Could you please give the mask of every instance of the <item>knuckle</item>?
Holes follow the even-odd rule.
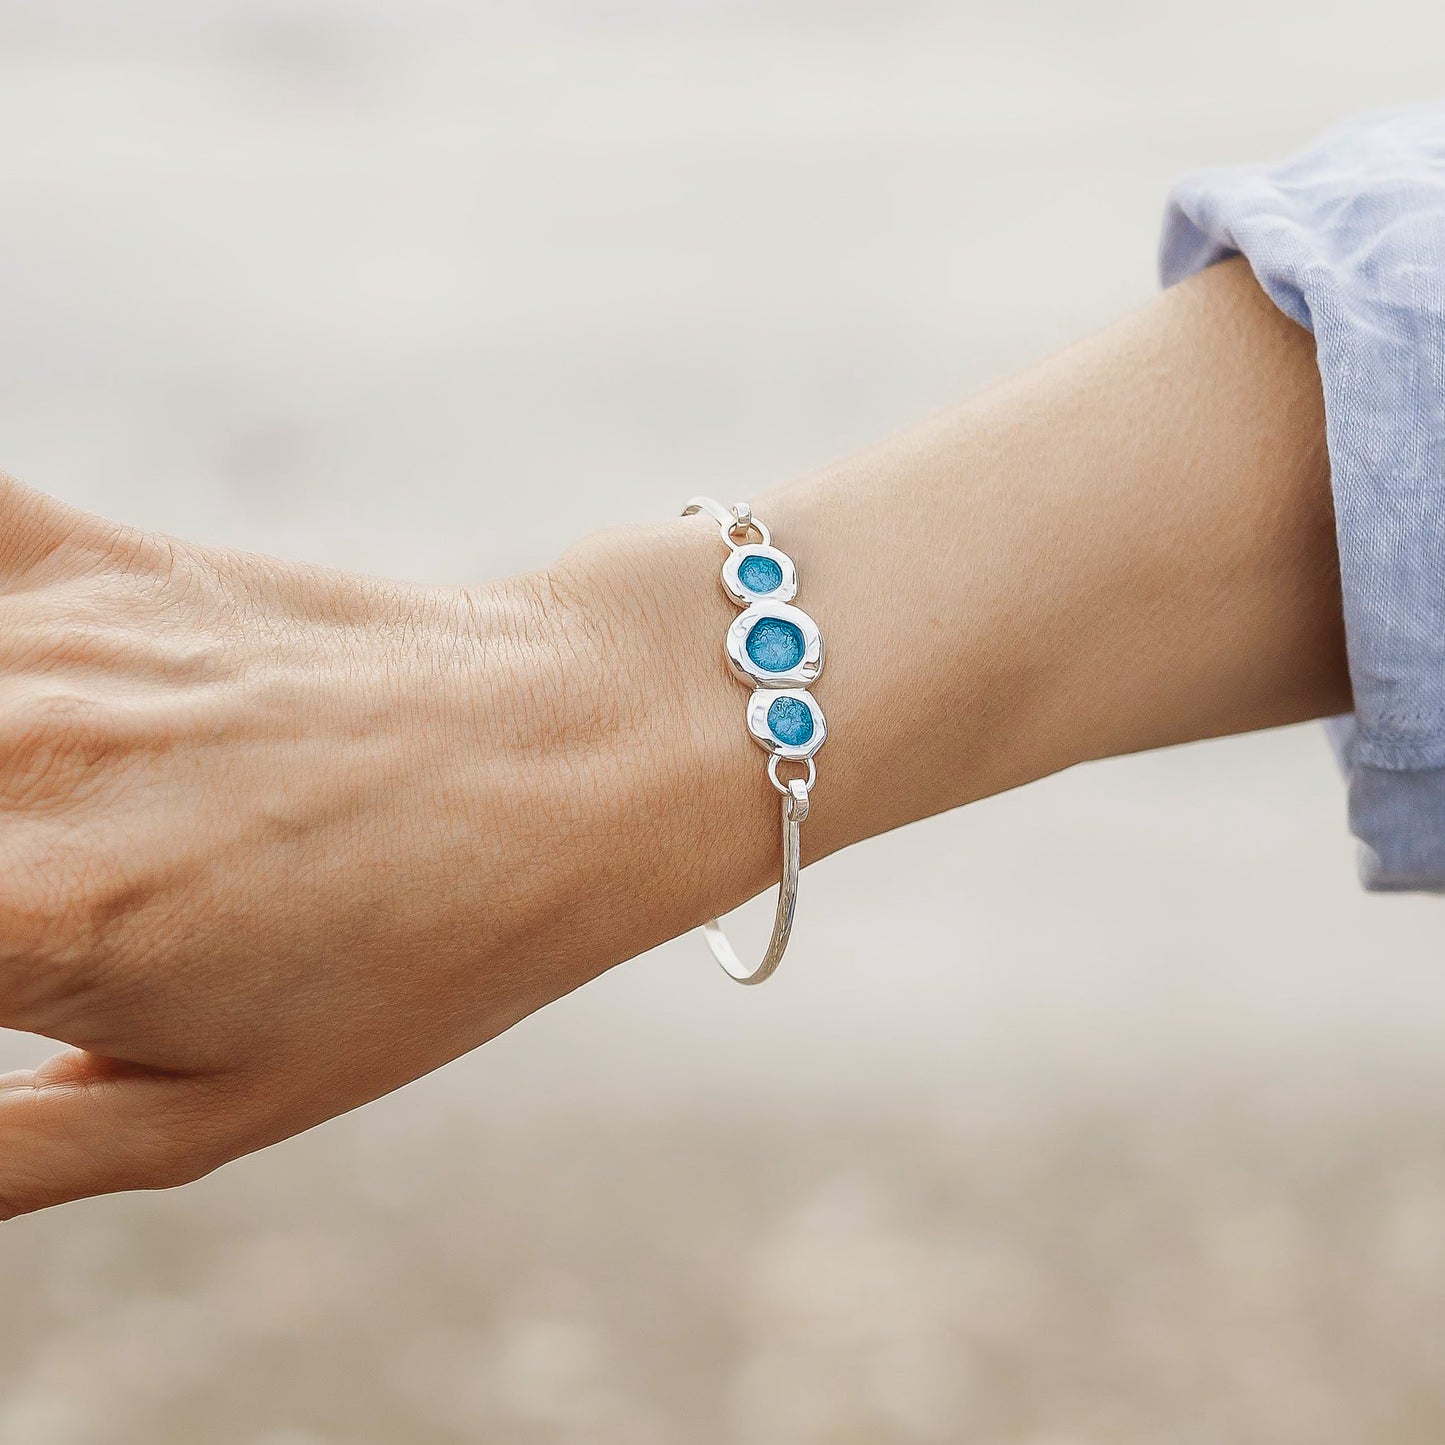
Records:
[[[149,532],[136,528],[117,526],[111,534],[109,550],[111,563],[126,573],[167,576],[176,564],[177,550],[175,542],[162,534]]]
[[[166,574],[175,556],[175,544],[163,535],[117,522],[95,519],[96,523],[84,537],[77,539],[76,554],[82,570],[100,575],[116,573],[141,577]]]
[[[194,547],[166,534],[125,527],[114,527],[98,559],[98,565],[110,584],[120,583],[122,595],[149,607],[194,602],[210,595],[215,578],[214,569],[207,563],[204,550]]]

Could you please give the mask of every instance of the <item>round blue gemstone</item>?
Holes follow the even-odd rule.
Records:
[[[790,670],[803,660],[805,649],[804,637],[797,625],[784,619],[765,617],[754,624],[746,639],[746,653],[760,670],[771,673],[781,673]]]
[[[742,559],[737,570],[738,581],[744,589],[757,594],[771,593],[781,585],[783,578],[782,568],[776,559],[762,555],[752,554]]]
[[[812,712],[800,699],[784,696],[774,700],[768,709],[767,720],[770,731],[781,743],[791,746],[803,746],[812,738],[815,728]]]

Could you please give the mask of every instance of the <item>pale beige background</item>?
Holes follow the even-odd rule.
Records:
[[[404,1094],[173,1196],[94,1202],[0,1230],[0,1445],[673,1445],[1433,1444],[1445,1436],[1445,926],[1439,902],[1359,894],[1337,778],[1319,731],[1308,728],[1093,767],[882,840],[812,869],[789,966],[761,992],[733,988],[689,937],[633,963]],[[740,495],[796,473],[1073,338],[1150,296],[1157,221],[1169,177],[1194,164],[1272,155],[1354,108],[1426,97],[1439,85],[1445,14],[1435,0],[1237,4],[587,3],[11,4],[0,7],[0,464],[73,501],[200,538],[429,580],[462,580],[534,564],[608,519],[663,514],[695,490]],[[3,1035],[0,1064],[36,1059],[37,1041]]]

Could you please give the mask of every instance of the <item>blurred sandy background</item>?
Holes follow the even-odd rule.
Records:
[[[0,1241],[0,1445],[832,1445],[1437,1444],[1445,1433],[1445,984],[1441,904],[1358,893],[1341,792],[1321,735],[1313,727],[1098,766],[903,832],[812,869],[789,966],[759,993],[729,985],[695,937],[658,949],[405,1093],[176,1195],[95,1202],[6,1228]],[[827,459],[1079,335],[1151,295],[1156,227],[1168,179],[1190,165],[1276,154],[1351,109],[1428,96],[1440,85],[1445,13],[1435,0],[1187,5],[842,3],[387,3],[2,3],[0,23],[0,465],[81,504],[195,537],[416,578],[457,581],[540,563],[586,528],[671,511],[688,493],[745,494]],[[2,1036],[0,1065],[37,1059],[37,1040]]]

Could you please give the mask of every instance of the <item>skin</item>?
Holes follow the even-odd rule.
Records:
[[[720,638],[735,612],[715,582],[724,553],[715,524],[698,517],[591,538],[541,573],[467,590],[409,588],[185,543],[112,525],[5,481],[0,509],[0,1022],[71,1046],[38,1070],[0,1077],[0,1217],[102,1192],[175,1185],[381,1095],[467,1051],[608,968],[737,904],[777,878],[777,801],[741,719],[746,695],[720,662]],[[1319,384],[1311,340],[1267,303],[1242,263],[1222,264],[1048,364],[754,505],[800,568],[802,602],[826,631],[829,663],[816,689],[831,728],[804,837],[805,860],[1088,759],[1340,712],[1350,706]],[[675,699],[668,729],[638,719],[645,698]]]

